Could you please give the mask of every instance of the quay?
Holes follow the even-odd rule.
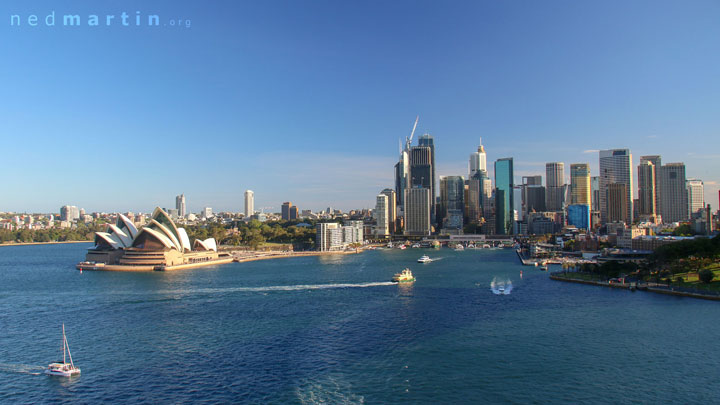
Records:
[[[568,274],[559,272],[550,274],[550,279],[559,281],[590,285],[613,288],[651,292],[661,294],[710,300],[716,301],[720,301],[720,296],[665,288],[661,288],[647,283],[642,284],[632,283],[614,283],[606,281],[585,280],[559,276],[562,274]]]

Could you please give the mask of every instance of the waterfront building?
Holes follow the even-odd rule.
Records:
[[[176,196],[176,205],[177,215],[178,217],[182,217],[184,218],[187,212],[186,211],[186,200],[184,194],[183,194]]]
[[[445,230],[455,233],[463,228],[464,194],[464,180],[462,176],[440,176],[440,198],[439,213],[437,219],[439,225]]]
[[[318,223],[316,227],[316,249],[320,251],[337,251],[343,249],[343,240],[342,242],[343,233],[339,224],[334,222],[329,223]]]
[[[590,209],[589,205],[585,204],[572,204],[567,207],[568,215],[568,224],[576,227],[579,229],[590,230]]]
[[[476,172],[480,172],[485,174],[487,177],[486,153],[483,145],[482,144],[482,139],[480,139],[480,143],[478,147],[477,152],[471,153],[469,161],[469,174],[468,178],[471,179],[475,176]]]
[[[599,150],[599,205],[602,222],[609,222],[608,216],[609,208],[608,204],[609,198],[609,188],[610,184],[624,184],[626,196],[621,199],[615,199],[613,203],[616,204],[613,208],[617,208],[617,204],[623,204],[626,212],[621,217],[626,219],[626,223],[631,223],[633,219],[632,194],[633,186],[632,163],[632,155],[628,149]],[[618,185],[613,189],[618,192]]]
[[[281,209],[281,216],[282,220],[294,220],[298,218],[298,208],[290,202],[283,202]],[[332,215],[329,212],[328,215]],[[330,211],[330,208],[327,210]]]
[[[688,197],[686,182],[685,165],[682,163],[670,163],[660,167],[660,183],[661,197],[660,212],[663,222],[670,223],[684,221],[689,218]]]
[[[607,222],[621,222],[626,224],[630,223],[630,218],[628,215],[628,205],[630,205],[628,198],[627,185],[623,183],[610,183],[607,187]]]
[[[514,187],[513,158],[504,158],[496,160],[494,173],[495,177],[495,233],[502,235],[511,234],[513,229],[514,191]]]
[[[251,190],[246,190],[244,194],[244,216],[249,219],[254,213],[254,192]]]
[[[375,236],[381,238],[385,238],[390,235],[389,229],[388,200],[388,196],[384,194],[379,194],[376,198],[376,203],[375,208],[373,213],[376,221],[375,232]]]
[[[590,206],[592,200],[591,199],[590,168],[588,163],[576,163],[570,165],[571,182],[570,185],[570,203],[577,205],[577,204]]]
[[[704,195],[704,185],[702,180],[696,179],[688,179],[686,182],[687,187],[688,201],[688,205],[689,211],[688,216],[690,219],[693,215],[705,210]]]
[[[354,243],[364,243],[364,238],[363,231],[364,225],[363,221],[359,220],[345,220],[343,228],[343,242],[347,244]]]
[[[388,207],[388,213],[389,233],[390,235],[395,234],[396,229],[397,215],[397,207],[396,203],[397,199],[396,194],[394,190],[389,188],[384,189],[380,192],[388,197],[387,205]]]
[[[71,222],[80,218],[80,214],[79,209],[75,206],[71,206],[67,205],[60,208],[60,217],[62,221],[66,221]]]
[[[430,189],[422,187],[413,187],[405,190],[405,200],[406,204],[404,224],[405,222],[404,234],[410,236],[425,236],[430,234],[431,230],[431,225],[430,220],[431,216],[430,212],[431,206]]]
[[[152,270],[164,266],[192,265],[221,259],[217,252],[217,245],[215,239],[195,240],[192,246],[184,228],[178,228],[166,212],[157,206],[154,211],[147,225],[138,231],[132,221],[124,215],[118,214],[116,223],[109,225],[106,232],[96,232],[94,241],[95,246],[87,251],[86,260],[93,263],[86,266],[97,267],[98,263],[104,264],[103,269],[112,270]]]

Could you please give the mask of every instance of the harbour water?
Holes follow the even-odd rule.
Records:
[[[195,401],[269,403],[658,403],[714,403],[720,395],[717,382],[720,303],[549,281],[547,273],[521,265],[512,250],[378,250],[356,255],[295,258],[231,264],[187,271],[138,273],[77,272],[73,264],[83,259],[88,244],[0,247],[0,402],[44,403],[51,402],[111,402],[174,403]],[[62,322],[76,363],[83,375],[70,379],[44,376],[42,368],[62,355]],[[410,285],[394,285],[387,280],[404,267],[410,267],[418,281]],[[509,295],[495,295],[489,286],[495,278],[513,283]],[[423,253],[441,259],[428,264],[415,262]]]

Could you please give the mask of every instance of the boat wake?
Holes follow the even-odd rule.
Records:
[[[494,277],[490,285],[492,292],[496,295],[509,295],[513,288],[512,282],[508,279],[499,279],[496,277]]]
[[[2,363],[0,366],[0,373],[13,373],[22,374],[39,375],[43,374],[45,367],[43,366],[32,365],[22,364],[8,364]]]
[[[246,292],[261,292],[284,291],[318,290],[325,289],[350,288],[362,288],[397,285],[392,282],[369,282],[367,283],[347,283],[325,284],[301,285],[274,286],[252,287],[238,287],[216,288],[204,288],[188,290],[167,290],[157,292],[163,294],[190,294],[197,293],[204,294],[223,293]]]

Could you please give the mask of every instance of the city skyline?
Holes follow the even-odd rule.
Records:
[[[434,138],[435,182],[442,176],[468,176],[468,156],[476,151],[480,136],[487,155],[489,178],[494,178],[492,162],[505,157],[514,158],[514,185],[524,176],[542,175],[547,162],[565,162],[565,183],[572,163],[589,163],[591,176],[598,174],[598,150],[629,149],[633,155],[633,184],[637,184],[638,157],[661,154],[664,163],[684,162],[688,179],[702,179],[706,201],[717,210],[718,172],[720,119],[718,112],[720,48],[719,6],[709,1],[688,6],[671,2],[580,4],[550,3],[517,5],[487,2],[364,4],[227,4],[213,9],[175,2],[140,3],[127,1],[127,10],[193,19],[192,28],[177,30],[137,27],[129,31],[83,27],[58,29],[0,26],[6,38],[0,49],[13,63],[0,67],[7,80],[0,130],[6,141],[6,165],[15,169],[0,174],[3,189],[0,211],[53,212],[68,204],[94,212],[151,211],[156,205],[172,207],[174,195],[186,194],[188,211],[243,211],[244,189],[256,191],[256,207],[276,207],[289,199],[302,209],[319,210],[329,205],[344,210],[374,207],[377,192],[393,185],[398,141],[409,135],[414,117],[420,115],[415,139],[428,132]],[[9,2],[6,15],[36,13],[119,14],[105,5],[72,1],[61,4]],[[107,161],[125,158],[122,172]],[[96,57],[104,49],[114,49],[108,58]]]

